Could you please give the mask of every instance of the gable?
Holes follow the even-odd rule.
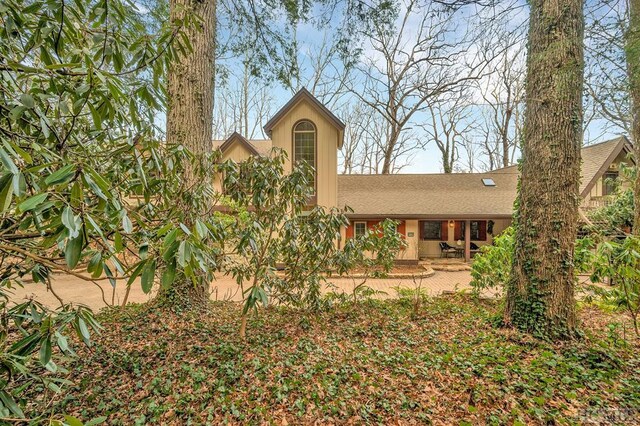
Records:
[[[332,128],[337,132],[338,138],[338,148],[342,148],[344,134],[345,124],[339,119],[324,105],[319,101],[309,92],[303,88],[288,102],[265,124],[264,129],[267,135],[271,136],[274,129],[286,122],[290,125],[292,121],[297,121],[301,119],[307,119],[312,121],[318,126],[322,123],[328,127]],[[302,109],[303,113],[299,114]]]
[[[582,157],[581,178],[580,193],[583,198],[587,196],[598,181],[611,166],[613,163],[622,158],[632,151],[632,146],[626,137],[622,136],[616,139],[588,146],[582,148]]]
[[[259,156],[260,154],[253,145],[237,132],[235,132],[221,144],[219,141],[214,141],[214,149],[216,149],[215,145],[218,145],[217,149],[221,151],[223,161],[226,160],[231,159],[237,162],[245,160],[251,156]]]

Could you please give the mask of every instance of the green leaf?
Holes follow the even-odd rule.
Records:
[[[22,159],[25,163],[29,164],[29,165],[33,163],[33,159],[32,156],[18,145],[17,144],[12,142],[13,141],[8,141],[8,142],[11,147]]]
[[[46,193],[42,193],[31,197],[24,201],[18,205],[18,209],[22,212],[30,211],[38,206],[44,202],[47,198],[48,194]]]
[[[102,417],[97,417],[87,422],[86,422],[84,426],[96,426],[103,423],[107,420],[107,417],[105,416],[100,416]]]
[[[70,426],[84,426],[82,422],[76,418],[70,415],[66,415],[64,416],[65,420],[65,423]]]
[[[0,148],[0,160],[4,166],[9,172],[13,174],[17,174],[19,171],[17,167],[4,149]]]
[[[178,248],[178,260],[177,258],[178,263],[181,267],[185,267],[186,263],[190,261],[191,257],[191,245],[187,242],[185,241],[181,241]]]
[[[176,239],[178,233],[178,229],[173,229],[166,235],[163,242],[163,246],[165,250],[171,246]]]
[[[62,213],[61,220],[64,226],[68,229],[70,238],[75,238],[78,236],[79,230],[74,216],[73,211],[70,206],[66,206]]]
[[[60,349],[62,351],[66,353],[72,353],[72,352],[68,344],[68,341],[66,337],[58,332],[56,332],[56,341],[57,345]]]
[[[75,268],[79,261],[81,255],[83,244],[83,237],[81,232],[76,238],[72,238],[68,239],[67,244],[65,250],[65,259],[67,264],[71,269]]]
[[[116,251],[117,252],[118,252],[122,251],[124,247],[122,235],[118,232],[117,231],[114,235],[114,247]]]
[[[33,97],[30,95],[25,93],[20,96],[20,100],[23,105],[27,108],[32,109],[30,108],[34,108],[35,104]]]
[[[6,407],[16,416],[20,418],[24,418],[24,414],[23,412],[13,399],[11,395],[4,390],[0,390],[0,399],[5,407]]]
[[[105,194],[96,183],[93,179],[90,174],[84,173],[83,178],[86,183],[92,190],[95,194],[95,195],[104,200],[107,200],[107,196]]]
[[[58,184],[63,183],[67,181],[74,176],[76,168],[74,164],[70,164],[63,167],[48,176],[45,180],[45,184],[49,186]]]
[[[71,189],[71,201],[72,205],[77,206],[83,201],[83,197],[82,190],[80,183],[77,179],[73,185]]]
[[[102,118],[95,107],[91,104],[89,104],[89,110],[90,110],[94,126],[97,130],[101,130],[102,126]]]
[[[81,317],[77,317],[77,331],[79,335],[87,346],[88,345],[90,344],[90,333],[86,324],[85,320]]]
[[[13,187],[12,182],[13,174],[5,174],[0,180],[0,212],[4,212],[10,208],[13,197]]]
[[[51,359],[52,351],[51,339],[50,336],[46,336],[43,342],[42,342],[39,354],[39,359],[43,366],[47,365]]]
[[[149,248],[148,243],[142,243],[139,249],[139,257],[144,260],[145,259],[148,257],[148,250]]]
[[[128,280],[127,281],[127,286],[130,286],[140,274],[145,266],[147,262],[145,261],[141,261],[133,268]]]
[[[145,294],[148,294],[151,290],[153,286],[154,278],[155,276],[156,264],[155,260],[148,263],[145,267],[142,273],[141,279],[141,283],[142,289]]]
[[[12,183],[13,187],[13,192],[16,196],[21,197],[25,194],[26,190],[26,183],[24,177],[22,173],[19,172],[13,175]]]
[[[92,274],[92,278],[96,278],[100,276],[102,272],[102,253],[98,251],[90,259],[87,267],[87,271]]]
[[[169,263],[163,273],[161,283],[163,289],[168,289],[174,281],[175,280],[176,270],[176,266],[175,261],[170,263]]]
[[[129,234],[133,232],[133,226],[131,221],[126,213],[125,213],[122,218],[122,226],[125,233]]]

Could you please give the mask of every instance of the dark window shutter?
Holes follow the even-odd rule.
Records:
[[[448,221],[442,221],[441,224],[441,241],[448,241]]]
[[[487,222],[485,221],[480,221],[478,224],[479,233],[479,237],[478,240],[481,241],[486,241],[487,239]]]
[[[352,223],[346,227],[345,237],[348,239],[353,238],[354,234],[354,224]]]
[[[406,236],[406,222],[401,220],[397,227],[398,233],[400,233],[402,236]]]
[[[456,241],[459,240],[463,240],[464,238],[462,227],[463,222],[459,221],[455,221],[454,234],[454,238]]]

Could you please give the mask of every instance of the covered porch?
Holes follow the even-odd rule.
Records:
[[[494,236],[499,234],[511,224],[511,218],[495,217],[491,218],[481,217],[471,217],[465,218],[455,217],[453,218],[443,218],[418,220],[419,237],[418,244],[418,256],[420,260],[440,258],[449,259],[459,259],[465,262],[470,262],[474,254],[478,253],[483,245],[492,245]]]
[[[450,263],[470,262],[474,254],[478,252],[482,246],[492,244],[494,236],[498,235],[511,224],[511,218],[494,216],[493,218],[480,217],[460,218],[434,218],[430,217],[414,218],[392,216],[388,217],[362,217],[352,218],[350,224],[343,231],[341,239],[345,240],[361,234],[377,225],[381,221],[387,218],[398,221],[398,232],[405,238],[406,246],[399,254],[397,260],[402,261],[418,261],[434,259],[442,259]]]

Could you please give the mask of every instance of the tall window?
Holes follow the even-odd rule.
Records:
[[[610,195],[615,194],[617,188],[618,172],[616,171],[609,171],[604,174],[603,179],[603,195]]]
[[[310,121],[300,121],[295,125],[293,133],[294,139],[294,162],[305,161],[313,168],[313,173],[312,180],[310,183],[315,193],[316,167],[316,132],[315,127]]]

